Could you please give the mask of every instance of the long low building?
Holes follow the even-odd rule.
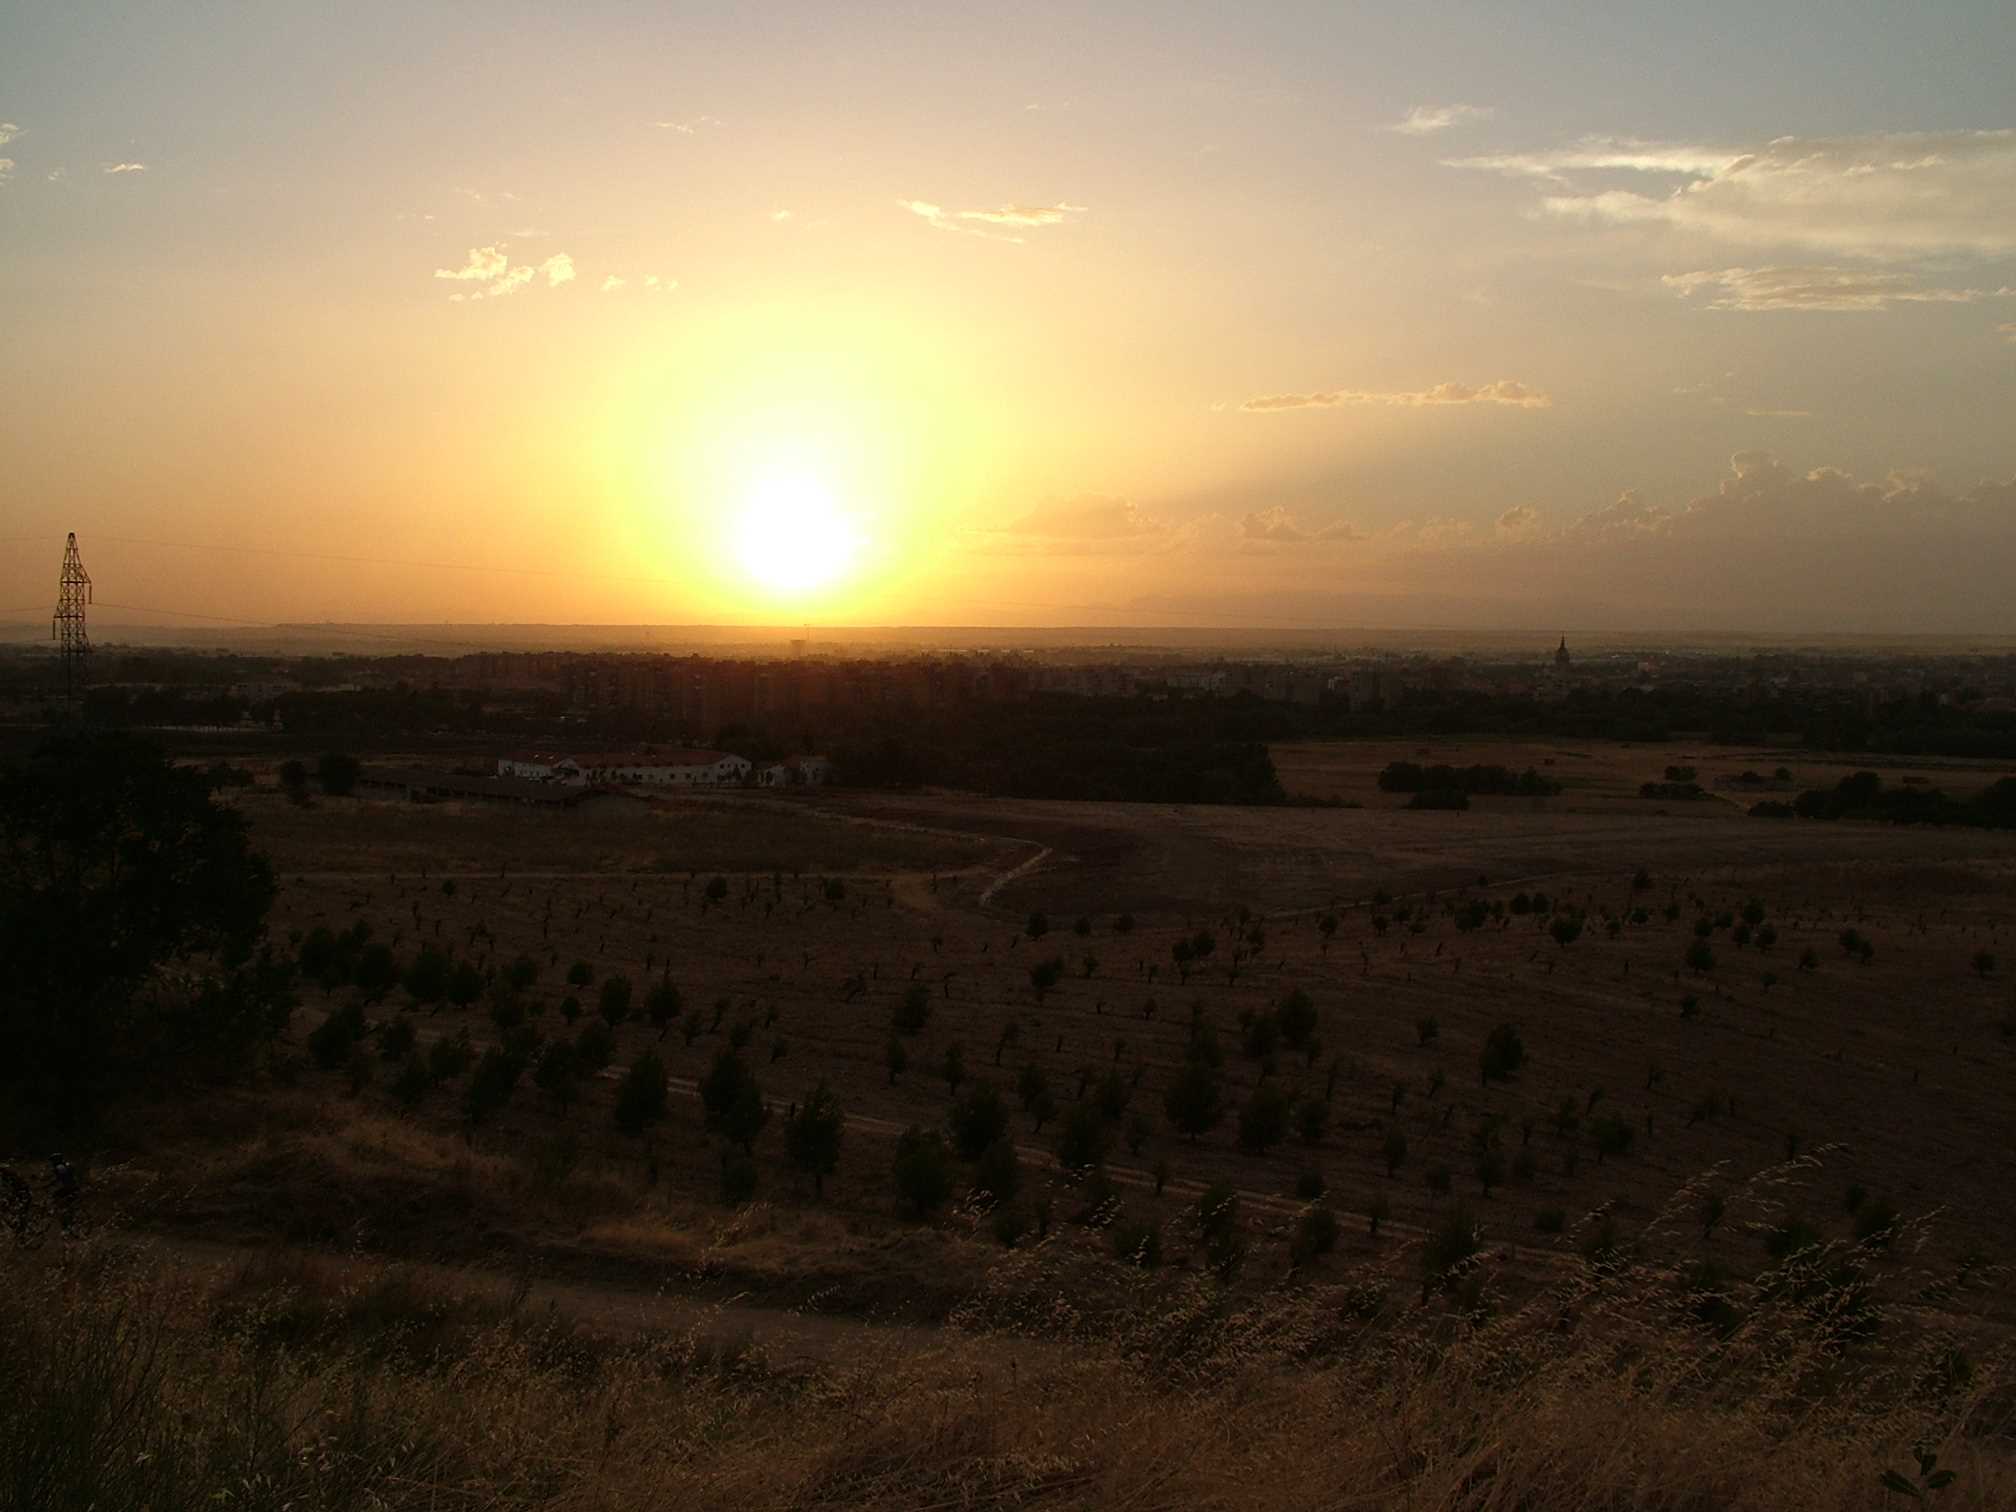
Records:
[[[570,806],[593,794],[586,786],[537,781],[511,776],[486,777],[436,771],[415,767],[364,767],[358,775],[358,788],[379,796],[400,795],[412,801],[473,800],[547,806]]]
[[[599,752],[576,754],[526,753],[498,758],[498,776],[569,786],[604,785],[649,786],[712,786],[740,784],[748,780],[753,769],[750,760],[727,752],[690,748],[632,752]]]

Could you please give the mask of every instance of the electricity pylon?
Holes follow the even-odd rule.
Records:
[[[68,537],[59,580],[59,600],[52,621],[52,638],[58,642],[62,671],[65,707],[69,711],[84,679],[85,661],[91,650],[86,623],[86,607],[92,600],[92,580],[80,561],[75,532],[70,532]]]

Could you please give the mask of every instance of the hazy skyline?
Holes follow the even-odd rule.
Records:
[[[107,601],[239,620],[1510,625],[1955,633],[2005,631],[2016,522],[2016,22],[1991,1],[1915,6],[1196,6],[854,7],[0,7],[0,277],[4,285],[0,610],[51,603],[64,530],[76,529]]]

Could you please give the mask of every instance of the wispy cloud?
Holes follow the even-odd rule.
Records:
[[[516,293],[531,283],[537,274],[543,274],[550,289],[574,280],[576,273],[571,255],[558,252],[538,264],[511,264],[506,244],[500,243],[469,249],[466,260],[460,268],[436,268],[434,279],[479,286],[460,290],[448,296],[453,303],[501,298]]]
[[[898,205],[938,229],[1020,244],[1026,239],[1011,232],[1058,225],[1086,212],[1087,207],[1066,202],[1047,205],[1010,204],[1001,206],[959,210],[949,210],[934,202],[917,199],[897,200]]]
[[[433,276],[437,279],[460,281],[488,282],[502,276],[508,267],[508,256],[501,245],[491,245],[469,250],[466,262],[458,269],[437,268]]]
[[[1483,169],[1544,180],[1562,191],[1542,198],[1541,208],[1552,215],[1615,224],[1665,225],[1734,244],[1794,247],[1848,257],[1897,261],[1957,255],[1999,259],[2016,251],[2016,129],[1776,138],[1750,147],[1592,139],[1559,149],[1448,160],[1454,168]],[[1654,194],[1585,178],[1601,169],[1677,175],[1686,181]]]
[[[5,146],[23,134],[23,129],[16,123],[9,121],[0,121],[0,146]]]
[[[1251,550],[1279,546],[1296,546],[1320,543],[1351,543],[1366,539],[1364,533],[1348,522],[1338,521],[1323,525],[1306,525],[1297,521],[1290,511],[1280,505],[1246,513],[1239,521],[1238,536],[1243,549]]]
[[[600,286],[600,292],[606,294],[621,292],[626,286],[627,280],[620,276],[612,274],[605,276]]]
[[[1879,312],[1903,303],[1970,303],[1993,296],[1993,291],[1923,285],[1913,274],[1841,267],[1805,265],[1801,266],[1736,267],[1663,276],[1662,283],[1684,298],[1706,293],[1704,308],[1742,312],[1783,311]]]
[[[1443,160],[1446,167],[1491,172],[1567,185],[1576,173],[1591,171],[1613,171],[1705,177],[1713,176],[1742,159],[1741,151],[1713,146],[1648,142],[1630,138],[1587,137],[1570,146],[1539,151],[1484,154]]]
[[[16,161],[10,157],[0,157],[0,184],[4,182],[11,177],[16,166]]]
[[[722,122],[717,118],[710,115],[702,115],[691,118],[659,120],[653,123],[657,127],[679,135],[690,136],[696,135],[704,130],[721,126]]]
[[[1497,113],[1493,107],[1457,103],[1442,105],[1414,105],[1401,120],[1388,126],[1387,130],[1401,134],[1418,136],[1438,133],[1466,124],[1491,119]]]
[[[102,165],[102,170],[105,174],[114,175],[141,173],[149,171],[149,165],[131,160]]]
[[[1425,390],[1388,392],[1338,390],[1264,395],[1246,399],[1239,408],[1248,413],[1266,413],[1302,409],[1328,409],[1367,405],[1375,406],[1420,407],[1473,404],[1491,404],[1533,409],[1550,407],[1553,401],[1546,393],[1514,380],[1500,380],[1480,385],[1446,382]]]
[[[770,212],[769,219],[774,223],[781,224],[793,220],[793,213],[790,209],[780,208]]]
[[[2016,345],[2016,322],[2000,323],[1996,328],[1997,332],[2008,342]]]

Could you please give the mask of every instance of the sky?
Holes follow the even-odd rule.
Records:
[[[191,625],[276,621],[1341,626],[2007,634],[2016,527],[2016,30],[2004,0],[1771,4],[766,4],[0,4],[0,618],[46,614],[66,530],[76,530],[106,617]]]

